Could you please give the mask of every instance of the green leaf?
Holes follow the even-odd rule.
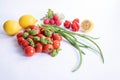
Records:
[[[26,38],[29,34],[28,32],[24,32],[22,36],[24,37],[22,38]]]

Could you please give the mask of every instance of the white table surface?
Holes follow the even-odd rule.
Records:
[[[120,0],[0,0],[0,80],[120,80],[120,8]],[[30,58],[24,56],[23,53],[24,53],[22,49],[17,45],[16,38],[14,37],[10,37],[5,34],[3,30],[3,24],[6,20],[11,19],[18,20],[21,15],[27,14],[31,14],[37,18],[39,20],[46,12],[48,8],[52,8],[55,12],[62,13],[65,15],[65,19],[72,20],[77,17],[81,21],[85,19],[91,19],[94,23],[94,29],[89,33],[87,34],[94,36],[99,36],[100,38],[101,39],[95,41],[100,45],[104,55],[105,61],[104,65],[101,61],[100,56],[86,50],[86,54],[87,55],[83,56],[83,63],[80,69],[77,71],[73,73],[71,71],[74,67],[77,62],[77,58],[76,54],[77,54],[73,47],[63,41],[61,45],[62,51],[61,50],[58,56],[53,58],[47,55],[43,54],[37,54]]]

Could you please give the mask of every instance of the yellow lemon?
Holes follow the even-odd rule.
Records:
[[[83,22],[82,20],[81,27],[83,32],[90,32],[93,28],[94,26],[92,21],[88,20],[84,20]]]
[[[32,15],[26,15],[28,14],[21,16],[19,20],[19,24],[24,28],[28,28],[29,25],[33,25],[37,22],[37,18],[36,20]]]
[[[17,21],[13,20],[7,20],[3,25],[4,31],[9,35],[14,35],[18,33],[22,28]]]

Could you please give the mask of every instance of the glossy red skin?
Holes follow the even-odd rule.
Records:
[[[28,46],[29,46],[29,42],[27,40],[23,40],[21,43],[21,46],[24,48]]]
[[[55,22],[52,18],[49,23],[52,25],[56,24],[55,23]]]
[[[52,38],[54,39],[52,40],[57,40],[62,41],[62,36],[61,36],[58,34],[53,33]]]
[[[55,21],[60,19],[59,18],[59,17],[56,13],[55,15],[54,13],[53,18]]]
[[[44,24],[49,24],[50,22],[51,21],[47,18],[46,17],[43,21]]]
[[[35,25],[30,25],[29,28],[32,29],[36,29],[39,28]]]
[[[40,37],[40,38],[44,36],[43,34],[37,34],[36,36]]]
[[[35,54],[35,50],[34,47],[30,46],[26,46],[28,47],[25,47],[24,52],[25,50],[25,55],[28,57],[30,57],[34,55]]]
[[[36,43],[35,53],[36,52],[42,52],[43,46],[41,43]]]
[[[79,31],[80,27],[80,26],[77,22],[73,22],[71,26],[72,30],[72,31],[76,32]]]
[[[60,41],[59,40],[55,40],[54,39],[53,44],[54,49],[56,49],[60,48]]]
[[[40,29],[40,33],[43,34],[44,34],[44,32],[45,28],[43,27],[41,28]]]
[[[25,39],[23,37],[19,37],[17,40],[19,45],[22,45],[22,43]]]
[[[31,38],[32,40],[33,36],[32,35],[27,35],[29,36],[26,38]]]
[[[75,22],[80,23],[80,22],[78,18],[76,18],[73,20],[73,24]]]
[[[54,49],[52,44],[47,44],[43,46],[43,52],[48,53],[48,54],[52,53],[53,49]]]
[[[22,37],[23,32],[20,32],[17,34],[17,38]]]
[[[59,19],[55,21],[55,23],[58,27],[59,26],[62,24],[61,19],[60,21]]]
[[[67,20],[64,22],[64,27],[69,29],[71,26],[71,22]]]

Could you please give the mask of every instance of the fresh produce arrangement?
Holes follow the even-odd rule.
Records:
[[[16,35],[18,44],[23,48],[24,52],[27,57],[31,57],[32,56],[36,54],[34,53],[45,53],[53,57],[55,57],[59,52],[62,48],[60,47],[61,43],[62,40],[63,42],[63,39],[67,41],[77,50],[78,50],[79,56],[79,64],[71,71],[73,72],[77,71],[80,67],[82,63],[82,56],[86,54],[83,50],[84,49],[92,50],[94,52],[98,53],[101,57],[103,63],[104,63],[104,59],[102,51],[99,46],[94,40],[94,39],[98,39],[93,37],[92,37],[88,35],[81,33],[79,33],[79,31],[86,32],[88,32],[92,30],[93,29],[93,25],[92,21],[88,20],[85,20],[80,23],[80,20],[77,18],[76,17],[73,21],[67,20],[64,21],[63,24],[64,27],[60,26],[62,25],[62,21],[64,17],[64,16],[59,15],[50,9],[48,9],[48,11],[46,15],[42,18],[40,19],[44,22],[36,25],[37,19],[36,19],[31,15],[24,15],[20,17],[19,22],[18,22],[11,20],[5,22],[3,26],[5,31],[8,35]],[[88,42],[91,43],[91,44],[86,43]],[[9,28],[11,29],[13,30],[9,30]],[[92,43],[94,45],[91,45]],[[81,40],[82,39],[84,40]]]

